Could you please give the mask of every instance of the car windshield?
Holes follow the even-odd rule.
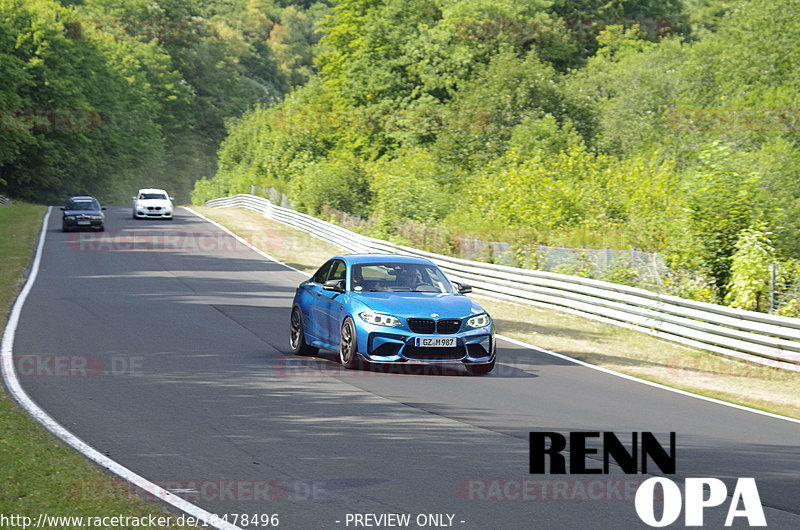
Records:
[[[77,210],[81,211],[94,210],[100,210],[99,206],[97,202],[93,200],[78,200],[76,201],[68,201],[66,208],[68,210]]]
[[[140,200],[156,199],[165,200],[167,199],[166,195],[161,193],[142,193],[138,196]]]
[[[419,263],[368,263],[352,265],[350,282],[352,290],[358,292],[415,292],[454,293],[452,285],[436,266]]]

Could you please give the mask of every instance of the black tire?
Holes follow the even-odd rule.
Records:
[[[62,223],[62,232],[70,232],[70,228],[65,224]]]
[[[472,376],[481,376],[486,375],[492,371],[495,365],[495,360],[493,359],[490,363],[472,364],[466,364],[465,366],[468,373]]]
[[[344,321],[341,330],[339,347],[340,361],[343,367],[347,369],[355,369],[359,367],[359,357],[357,353],[357,342],[355,326],[351,318],[347,317]]]
[[[305,341],[303,326],[302,316],[299,308],[295,307],[292,311],[290,325],[290,344],[292,351],[295,355],[312,355],[318,353],[318,348],[307,345]]]

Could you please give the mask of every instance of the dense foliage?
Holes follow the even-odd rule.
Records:
[[[668,288],[687,296],[763,309],[768,260],[781,262],[778,282],[785,287],[800,278],[800,150],[798,144],[800,81],[800,0],[398,0],[346,0],[320,3],[273,0],[86,0],[65,7],[50,0],[0,0],[0,66],[7,81],[0,89],[3,124],[0,152],[0,192],[40,200],[80,191],[111,198],[127,197],[136,185],[157,182],[199,200],[271,186],[289,195],[298,208],[314,213],[336,210],[363,218],[374,235],[391,238],[408,226],[436,227],[444,233],[535,244],[645,249],[663,254],[676,274]],[[37,109],[51,112],[52,118],[36,120]]]
[[[0,193],[40,202],[53,202],[78,193],[94,194],[105,202],[127,203],[137,186],[166,187],[182,201],[187,201],[195,179],[216,173],[217,148],[226,134],[224,119],[241,114],[255,103],[272,105],[293,87],[305,83],[312,74],[312,46],[318,39],[313,25],[329,8],[323,3],[234,0],[89,0],[59,3],[52,0],[0,0],[0,71],[5,82],[0,86]]]
[[[800,85],[800,28],[795,22],[800,2],[698,0],[626,1],[343,0],[324,18],[315,63],[319,73],[276,106],[259,106],[234,122],[220,152],[220,169],[215,178],[197,183],[194,200],[250,190],[251,185],[275,187],[287,193],[300,208],[316,214],[330,207],[370,219],[375,235],[390,236],[409,222],[437,226],[450,233],[534,243],[643,248],[667,255],[674,270],[687,271],[689,280],[673,289],[688,296],[763,309],[766,252],[792,269],[792,260],[799,257],[800,197],[797,103]]]

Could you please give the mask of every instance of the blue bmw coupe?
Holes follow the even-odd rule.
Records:
[[[441,364],[463,364],[470,375],[485,375],[493,369],[495,362],[495,346],[493,322],[484,309],[464,294],[471,292],[470,286],[450,281],[434,263],[426,259],[408,256],[367,254],[335,256],[322,265],[312,278],[300,284],[294,297],[290,322],[290,345],[295,355],[314,354],[321,348],[338,351],[341,364],[348,369],[356,368],[364,360],[374,363],[396,363],[417,362]]]

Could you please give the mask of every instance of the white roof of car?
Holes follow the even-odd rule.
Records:
[[[162,189],[148,188],[144,188],[146,189],[141,189],[137,192],[140,193],[161,193],[166,194],[166,191]]]

